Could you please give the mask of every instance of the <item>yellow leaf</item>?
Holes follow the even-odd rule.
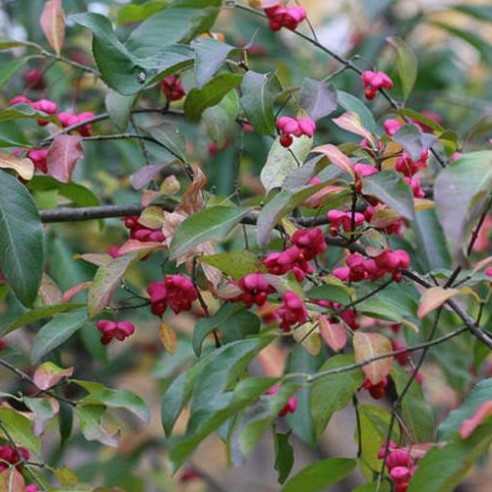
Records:
[[[32,179],[34,172],[35,168],[33,162],[27,158],[23,158],[9,154],[0,152],[0,168],[7,169],[11,169],[15,171],[21,178],[27,181]]]
[[[177,339],[175,331],[171,328],[169,324],[161,320],[159,331],[159,336],[162,344],[165,350],[171,354],[175,352],[177,345]]]
[[[357,332],[354,336],[353,342],[355,361],[360,363],[388,353],[392,352],[392,345],[390,340],[383,335],[376,333],[367,333]],[[393,362],[393,355],[370,363],[362,367],[362,369],[366,376],[374,386],[386,378],[391,371]]]

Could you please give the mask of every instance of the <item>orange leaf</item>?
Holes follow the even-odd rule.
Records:
[[[45,5],[40,20],[41,28],[47,39],[49,44],[58,56],[64,44],[65,36],[65,19],[64,12],[62,8],[62,0],[48,0]]]
[[[421,298],[417,314],[419,318],[423,318],[429,313],[443,305],[447,300],[459,294],[461,292],[457,289],[446,289],[442,287],[433,287],[426,290],[423,294]]]
[[[343,171],[349,174],[354,178],[353,164],[352,161],[335,146],[330,144],[319,146],[310,151],[324,154],[330,161],[332,163]]]
[[[347,342],[348,338],[347,332],[345,328],[340,324],[331,324],[326,316],[319,315],[319,328],[320,334],[324,341],[333,351],[337,352],[344,348]]]
[[[375,357],[380,356],[392,352],[392,345],[390,340],[386,337],[377,333],[362,333],[358,332],[354,336],[353,342],[355,361],[359,363],[369,360]],[[377,384],[385,378],[391,372],[393,361],[393,355],[370,363],[362,367],[363,372],[373,385]]]
[[[13,155],[1,152],[0,155],[0,168],[9,169],[13,170],[22,178],[27,181],[31,180],[34,174],[34,170],[35,170],[33,162],[27,158],[23,158]]]
[[[492,399],[481,404],[475,411],[474,415],[469,419],[464,420],[460,426],[459,432],[462,439],[468,438],[479,425],[486,419],[492,415]]]
[[[161,321],[159,329],[159,337],[163,346],[164,346],[165,350],[171,354],[175,352],[177,345],[177,339],[175,331],[171,328],[169,324],[163,321]]]
[[[37,387],[42,390],[46,390],[54,386],[65,377],[69,377],[73,374],[74,368],[72,367],[65,369],[59,367],[51,362],[45,362],[38,367],[35,371],[33,377],[34,382]]]
[[[17,469],[18,468],[10,467],[0,473],[0,492],[25,492],[25,483],[24,479],[22,475]]]

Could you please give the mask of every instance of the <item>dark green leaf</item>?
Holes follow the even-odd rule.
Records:
[[[392,137],[393,140],[402,146],[404,150],[408,153],[413,161],[417,161],[421,158],[423,151],[429,148],[430,141],[429,140],[430,135],[424,135],[420,129],[415,124],[406,124],[399,129]]]
[[[227,93],[218,105],[205,109],[202,115],[202,120],[205,124],[209,136],[212,140],[219,148],[223,148],[228,140],[232,139],[240,127],[238,124],[239,109],[239,97],[236,90]]]
[[[337,484],[352,472],[356,465],[356,460],[345,458],[331,458],[322,460],[307,467],[290,479],[288,481],[281,490],[281,492],[298,492],[302,490],[304,492],[315,492],[323,489],[331,485]]]
[[[306,298],[319,299],[323,299],[344,304],[344,305],[352,303],[352,293],[350,288],[340,282],[340,284],[336,283],[330,284],[325,284],[314,288],[310,290],[306,293]]]
[[[144,3],[136,5],[136,4],[125,5],[119,8],[117,12],[117,22],[121,25],[141,21],[166,8],[169,4],[169,0],[149,0]]]
[[[376,197],[388,206],[398,212],[403,217],[412,220],[414,216],[413,194],[409,186],[404,182],[399,173],[391,170],[384,170],[363,180],[363,193],[369,195]]]
[[[444,268],[449,268],[451,264],[451,260],[449,252],[441,225],[438,220],[435,209],[416,210],[414,224],[414,228],[417,246],[416,253],[424,270],[427,271]]]
[[[463,4],[465,5],[457,5],[452,8],[480,20],[492,22],[492,6],[486,5],[485,4],[479,5],[469,5]]]
[[[130,96],[124,96],[110,90],[105,99],[105,105],[112,123],[118,131],[123,132],[127,129],[131,114],[131,110],[136,98],[134,95]]]
[[[316,380],[312,385],[310,407],[314,424],[316,436],[319,439],[329,422],[335,412],[344,408],[350,403],[358,388],[362,385],[364,378],[362,370],[359,369],[351,371],[345,372],[331,376],[326,376]],[[346,366],[354,363],[353,355],[337,355],[329,358],[321,367],[319,372],[325,371]]]
[[[12,175],[0,170],[0,238],[0,263],[3,271],[12,290],[19,301],[26,306],[30,306],[35,300],[40,284],[44,266],[43,245],[43,230],[39,215],[33,200],[25,188]]]
[[[59,304],[35,308],[26,312],[3,330],[1,334],[3,336],[17,329],[46,318],[48,318],[60,313],[67,312],[81,307],[84,305],[77,303],[65,303],[63,304]]]
[[[80,404],[87,405],[102,405],[114,408],[123,408],[139,417],[144,422],[148,423],[150,419],[150,412],[148,407],[144,401],[138,396],[130,391],[110,389],[99,383],[79,380],[72,380],[72,382],[84,388],[89,394],[80,400]]]
[[[101,421],[106,409],[104,405],[79,405],[74,408],[74,413],[78,416],[82,433],[85,439],[89,441],[98,441],[107,446],[116,447],[118,444],[118,435],[110,435],[108,431],[102,425]]]
[[[489,448],[492,441],[492,424],[483,425],[466,440],[461,440],[459,437],[444,447],[431,449],[418,464],[417,469],[410,482],[409,492],[454,492],[468,471]]]
[[[249,211],[248,209],[227,207],[225,206],[215,206],[201,211],[186,218],[179,226],[171,242],[170,249],[170,255],[171,259],[177,259],[193,250],[195,247],[207,241],[221,239],[225,238],[228,233],[234,228]]]
[[[270,135],[274,133],[275,129],[275,117],[273,107],[276,96],[280,90],[278,81],[274,73],[264,74],[257,73],[253,71],[248,71],[245,75],[241,85],[241,94],[240,102],[249,122],[254,128],[256,132],[262,135]]]
[[[418,62],[416,56],[409,46],[403,39],[396,37],[391,37],[386,39],[390,45],[394,47],[397,53],[397,59],[398,71],[402,86],[404,98],[407,99],[412,91],[417,78],[418,66]]]
[[[449,413],[447,417],[440,425],[438,429],[438,440],[444,440],[448,439],[455,433],[456,433],[463,421],[472,417],[479,406],[488,401],[492,400],[492,379],[490,378],[481,381],[477,383],[461,405],[457,408]]]
[[[184,108],[186,117],[191,121],[195,122],[199,120],[201,115],[205,109],[216,105],[222,100],[227,93],[241,83],[243,76],[238,74],[223,73],[213,79],[200,89],[195,88],[190,91],[186,98]]]
[[[426,401],[420,384],[414,380],[403,399],[401,407],[403,420],[406,428],[412,436],[412,442],[430,442],[434,440],[434,418],[432,410]],[[391,375],[396,387],[397,394],[400,395],[403,390],[406,386],[411,376],[407,371],[396,365],[392,369]]]
[[[283,484],[291,472],[294,462],[294,450],[289,441],[290,436],[292,431],[287,432],[285,435],[274,431],[275,457],[275,462],[274,467],[278,474],[277,480],[279,484]]]
[[[337,108],[337,92],[335,88],[331,83],[323,81],[318,81],[306,78],[302,81],[299,97],[299,107],[305,110],[312,120],[316,121],[329,115]]]
[[[57,117],[52,115],[48,115],[42,112],[37,111],[27,104],[20,103],[9,107],[0,112],[0,123],[12,120],[21,119],[41,119],[46,120],[52,122],[57,122]]]
[[[16,59],[6,62],[2,62],[2,71],[0,75],[0,88],[4,85],[14,76],[16,72],[24,66],[28,60],[27,56],[22,58]]]
[[[248,337],[259,333],[261,323],[259,317],[255,314],[247,310],[242,310],[237,313],[228,320],[222,327],[221,331],[223,335],[222,340],[225,344],[244,339]]]
[[[203,88],[213,77],[222,66],[231,54],[239,51],[239,49],[225,43],[216,40],[212,38],[200,38],[192,43],[192,47],[195,51],[195,77],[198,89]]]
[[[169,161],[171,162],[175,157],[182,162],[187,162],[185,150],[185,144],[183,136],[176,127],[166,126],[158,128],[154,128],[150,129],[150,133],[155,140],[156,140],[169,152],[170,156]]]
[[[489,65],[492,64],[492,45],[485,40],[484,38],[472,31],[465,30],[440,21],[434,21],[431,23],[443,29],[466,42],[475,48],[480,54],[483,62]]]
[[[54,317],[51,321],[44,325],[36,335],[34,339],[31,358],[33,363],[37,362],[45,355],[59,346],[69,338],[87,322],[87,314],[85,310],[78,310],[67,313],[60,314]]]
[[[461,259],[466,245],[466,237],[473,223],[483,209],[481,203],[485,201],[492,188],[492,151],[479,151],[466,154],[440,172],[436,180],[434,190],[437,212],[452,251],[454,257]]]

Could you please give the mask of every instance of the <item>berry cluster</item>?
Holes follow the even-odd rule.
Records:
[[[283,275],[291,270],[299,281],[304,280],[306,274],[312,274],[314,269],[307,263],[326,250],[327,246],[324,237],[323,231],[319,228],[311,228],[313,229],[298,230],[290,237],[290,243],[293,244],[282,252],[275,252],[268,255],[263,262],[269,273],[276,275]]]
[[[32,161],[36,169],[46,174],[48,171],[47,161],[48,157],[48,149],[38,148],[40,149],[33,149],[28,151],[26,156]],[[15,150],[13,153],[14,154],[18,153]]]
[[[268,19],[269,26],[272,31],[278,31],[283,27],[294,31],[302,21],[306,19],[307,15],[305,9],[299,6],[285,7],[278,5],[269,8],[265,8],[264,11]]]
[[[363,84],[365,97],[370,100],[374,99],[376,95],[378,90],[383,89],[392,89],[394,84],[391,78],[384,72],[364,71],[361,76],[361,79]]]
[[[23,447],[17,446],[16,448],[10,445],[6,445],[4,446],[0,446],[0,472],[2,472],[9,468],[9,464],[12,466],[19,466],[20,462],[24,461],[29,460],[30,455],[27,449]]]
[[[94,117],[94,113],[90,112],[75,113],[67,112],[62,112],[58,114],[58,118],[63,128],[67,128],[73,125],[79,124]],[[75,130],[82,136],[86,137],[91,135],[91,130],[92,126],[91,122],[81,126]]]
[[[233,299],[233,301],[241,301],[245,303],[247,308],[255,305],[260,306],[264,305],[267,299],[268,295],[274,292],[274,288],[270,285],[265,277],[262,273],[253,273],[245,276],[240,279],[237,285],[244,293]]]
[[[335,237],[342,228],[344,232],[351,233],[349,232],[354,232],[355,228],[359,227],[365,222],[365,218],[364,214],[357,212],[353,214],[349,211],[344,211],[332,209],[327,213],[327,217],[330,224],[330,234]],[[354,226],[354,231],[353,229],[352,225]]]
[[[379,399],[383,398],[385,394],[385,390],[388,385],[388,381],[387,377],[378,382],[379,383],[374,384],[366,377],[361,387],[363,389],[368,390],[371,396],[375,399]]]
[[[316,129],[316,124],[311,118],[300,118],[296,119],[284,116],[279,118],[276,123],[277,128],[281,134],[280,138],[280,142],[283,147],[288,148],[293,142],[293,137],[300,137],[303,135],[312,138]]]
[[[130,238],[137,240],[141,242],[158,242],[162,243],[166,238],[164,234],[161,230],[157,230],[146,227],[139,223],[139,216],[128,216],[123,219],[125,226],[129,229],[130,233]]]
[[[280,319],[280,327],[284,332],[289,332],[294,325],[306,323],[308,318],[308,314],[300,297],[294,291],[286,291],[283,296],[283,302],[277,311],[277,314]]]
[[[366,258],[359,254],[355,253],[348,255],[346,259],[346,266],[342,267],[338,267],[333,270],[333,275],[345,282],[349,281],[354,282],[365,281],[375,281],[387,274],[392,274],[394,280],[399,282],[402,277],[400,270],[409,268],[410,260],[408,253],[403,250],[387,250],[373,258]]]
[[[185,96],[185,92],[181,81],[178,76],[173,75],[169,75],[162,80],[159,84],[166,97],[168,101],[176,101],[181,99]]]
[[[132,335],[135,331],[135,326],[131,322],[125,321],[117,322],[109,320],[103,319],[97,322],[96,325],[97,329],[102,333],[101,342],[104,346],[105,345],[109,344],[114,338],[119,341],[123,341],[126,338]]]
[[[409,486],[410,479],[415,472],[416,468],[414,460],[406,450],[397,448],[397,444],[390,440],[388,452],[386,455],[386,443],[383,443],[377,455],[378,459],[385,459],[385,464],[388,469],[391,478],[393,482],[395,492],[406,492]]]
[[[164,280],[155,282],[147,286],[147,291],[150,296],[151,306],[151,312],[158,316],[162,316],[169,305],[174,313],[178,314],[183,311],[190,311],[193,302],[199,297],[197,291],[191,281],[180,275],[169,275],[165,276]]]

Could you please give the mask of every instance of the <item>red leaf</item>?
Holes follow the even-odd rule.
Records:
[[[0,473],[0,492],[25,492],[25,482],[23,476],[16,468],[12,467],[7,469]]]
[[[40,22],[41,28],[47,39],[49,44],[58,56],[64,44],[65,36],[65,19],[64,12],[62,8],[62,0],[47,0],[40,18]]]
[[[460,290],[456,289],[447,289],[438,286],[427,289],[422,296],[420,302],[418,309],[417,314],[419,318],[423,318],[429,313],[443,305],[446,301],[455,296],[460,294]]]
[[[390,340],[386,337],[377,333],[359,333],[354,334],[353,344],[354,348],[355,361],[358,363],[392,352],[392,345]],[[387,377],[391,371],[394,357],[390,356],[373,362],[361,367],[367,377],[373,385],[377,384]]]
[[[84,153],[81,145],[82,137],[73,135],[58,135],[54,140],[49,149],[48,154],[47,165],[49,174],[62,183],[69,183],[71,179],[71,176],[77,160],[83,159]]]
[[[46,362],[42,364],[35,370],[33,378],[34,382],[39,389],[43,390],[47,390],[55,385],[65,377],[70,377],[73,373],[74,369],[73,367],[66,369],[61,368],[51,362]]]
[[[333,351],[337,352],[344,348],[347,342],[348,338],[347,332],[345,328],[340,324],[331,324],[326,316],[319,315],[319,330],[321,336],[325,342]]]
[[[85,281],[74,286],[68,290],[63,294],[61,302],[63,303],[67,303],[71,301],[73,297],[75,297],[77,294],[86,289],[89,288],[92,283],[91,281]]]
[[[469,419],[464,420],[460,426],[459,432],[462,439],[468,438],[479,425],[486,419],[492,415],[492,399],[481,404],[475,411],[474,415]]]

